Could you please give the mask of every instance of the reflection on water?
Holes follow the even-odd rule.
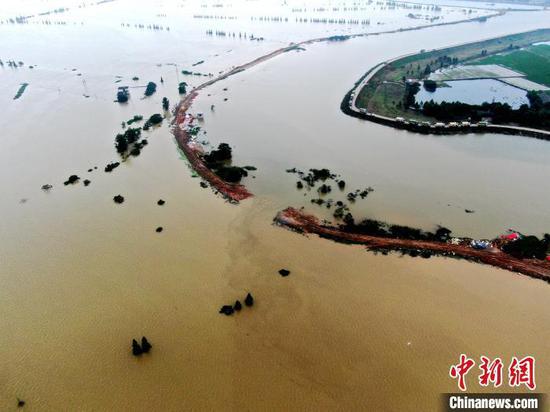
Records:
[[[445,87],[439,87],[433,92],[428,91],[422,87],[416,96],[416,102],[423,103],[432,100],[437,103],[446,102],[460,102],[477,105],[487,102],[491,103],[495,102],[506,103],[514,109],[518,109],[523,104],[529,104],[527,97],[526,91],[515,87],[494,79],[477,79],[473,80],[445,81]]]
[[[307,51],[288,53],[209,88],[200,95],[193,110],[205,112],[204,128],[212,145],[224,140],[234,146],[235,162],[259,167],[246,182],[257,196],[234,207],[199,186],[176,147],[169,127],[170,113],[161,127],[144,132],[150,143],[139,155],[108,174],[102,168],[117,157],[113,142],[123,120],[162,112],[162,97],[178,102],[178,82],[200,83],[204,78],[186,76],[180,72],[201,60],[200,73],[217,73],[298,39],[359,28],[306,24],[196,19],[186,3],[165,2],[136,6],[135,2],[119,1],[81,8],[67,1],[74,11],[42,18],[78,23],[63,25],[0,25],[0,58],[25,62],[24,68],[1,68],[1,74],[0,225],[0,410],[13,410],[19,396],[34,410],[151,410],[304,409],[435,410],[440,393],[457,389],[447,377],[449,366],[462,351],[474,357],[482,353],[504,358],[528,353],[537,357],[537,375],[549,376],[548,288],[545,284],[492,268],[442,259],[421,260],[368,254],[361,248],[300,236],[272,225],[271,219],[281,207],[305,205],[317,214],[321,210],[295,189],[295,177],[284,172],[288,168],[327,167],[345,178],[350,188],[372,186],[376,191],[354,206],[354,213],[400,223],[430,227],[440,222],[463,234],[492,235],[509,226],[537,234],[549,227],[547,182],[550,145],[538,140],[496,135],[444,137],[420,136],[347,117],[338,110],[341,97],[360,75],[379,62],[401,54],[540,27],[548,21],[548,13],[509,14],[488,23],[445,27],[307,47]],[[257,300],[253,309],[228,319],[217,314],[220,305],[251,291]],[[241,25],[267,40],[254,42],[204,35],[208,28],[228,29]],[[385,29],[411,24],[405,9],[395,12],[373,3]],[[152,355],[137,361],[130,355],[130,339],[146,335],[153,345]],[[142,30],[120,26],[122,22],[163,24],[171,30]],[[129,104],[114,104],[117,86],[132,85]],[[91,180],[90,186],[61,184],[72,173]],[[149,80],[158,83],[157,94],[143,100],[143,88]],[[208,6],[208,14],[234,14],[233,10]],[[21,83],[30,83],[20,99],[12,100]],[[287,279],[276,274],[284,266],[293,272]],[[116,193],[127,199],[121,206],[112,202]],[[547,382],[539,379],[540,392],[548,391]],[[54,185],[48,193],[41,190],[42,184]]]

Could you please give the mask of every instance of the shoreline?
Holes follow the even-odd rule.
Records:
[[[501,11],[489,15],[448,22],[444,22],[379,32],[365,33],[317,38],[290,44],[241,65],[234,67],[230,70],[195,87],[179,102],[174,111],[175,115],[173,123],[173,133],[180,148],[186,156],[193,169],[217,191],[230,201],[235,203],[253,196],[243,184],[232,184],[224,181],[211,170],[206,165],[200,156],[201,151],[193,143],[193,138],[184,130],[184,125],[187,119],[187,114],[194,100],[198,96],[198,92],[205,88],[229,77],[239,73],[282,54],[296,49],[302,46],[323,42],[346,40],[354,38],[391,34],[415,30],[419,30],[448,25],[453,25],[483,20],[503,15],[506,12]]]
[[[206,165],[201,156],[202,152],[194,143],[192,138],[185,128],[186,124],[192,122],[193,118],[188,116],[188,112],[194,99],[198,95],[197,90],[192,90],[176,107],[176,115],[173,124],[173,133],[179,147],[183,151],[193,170],[196,172],[227,199],[234,202],[238,202],[252,196],[252,194],[242,184],[232,184],[224,181],[210,169]]]
[[[519,259],[507,254],[496,248],[488,250],[480,250],[464,245],[457,245],[444,242],[383,237],[349,232],[338,227],[324,225],[314,216],[290,207],[278,213],[273,221],[279,225],[301,233],[312,233],[339,242],[365,245],[369,250],[392,251],[409,251],[414,250],[440,256],[460,258],[478,263],[482,263],[542,280],[550,283],[550,262],[540,261],[533,259]],[[352,38],[391,33],[466,22],[477,21],[477,17],[466,20],[377,33],[367,33],[343,36],[334,36],[307,40],[280,48],[236,67],[192,89],[176,106],[173,131],[175,138],[194,170],[229,201],[235,203],[253,196],[244,185],[225,182],[207,167],[201,156],[202,150],[195,143],[184,127],[195,119],[187,113],[199,91],[217,82],[239,73],[282,54],[296,49],[302,46],[320,42],[346,40]],[[434,129],[418,126],[416,132],[432,134],[455,134],[477,132],[485,133],[490,132],[529,136],[550,141],[550,132],[513,126],[488,125],[482,127],[468,128],[458,127]],[[403,58],[402,56],[386,62],[381,63],[371,69],[357,81],[353,89],[348,92],[341,104],[342,112],[354,117],[370,117],[369,120],[399,128],[408,129],[412,126],[388,117],[373,115],[368,116],[358,110],[352,110],[351,103],[355,103],[356,98],[351,98],[352,92],[360,87],[377,72],[391,62]]]
[[[427,252],[438,256],[458,258],[477,263],[481,263],[514,272],[550,283],[550,262],[528,259],[519,259],[507,254],[496,248],[479,250],[465,245],[459,245],[443,242],[424,240],[416,240],[377,236],[348,232],[338,227],[325,225],[316,217],[294,208],[289,207],[279,212],[274,219],[275,224],[303,234],[316,234],[320,237],[332,240],[341,243],[365,245],[369,251],[406,251],[415,250],[421,252]]]
[[[476,133],[486,133],[490,132],[511,135],[532,137],[543,140],[550,140],[550,131],[519,126],[500,124],[492,124],[480,125],[476,124],[462,125],[454,125],[450,122],[438,127],[442,123],[434,119],[432,120],[438,124],[424,124],[418,121],[413,122],[405,119],[409,112],[402,110],[400,114],[401,118],[381,115],[356,106],[359,95],[377,73],[397,61],[415,56],[420,56],[424,52],[416,52],[393,58],[375,65],[356,81],[354,85],[344,96],[339,107],[343,113],[349,116],[392,127],[422,134],[445,135]],[[440,52],[464,46],[474,45],[511,36],[507,35],[466,43],[431,50],[427,52]],[[515,35],[524,34],[546,29],[539,29],[528,32],[516,33]]]

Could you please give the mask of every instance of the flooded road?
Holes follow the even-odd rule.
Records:
[[[202,91],[192,109],[205,112],[204,139],[233,145],[236,164],[252,164],[259,169],[244,181],[256,196],[234,207],[200,186],[177,149],[167,121],[145,134],[150,144],[141,153],[109,174],[102,169],[117,157],[113,144],[121,123],[136,114],[162,113],[161,100],[166,95],[173,106],[178,100],[177,84],[184,80],[195,86],[208,78],[186,78],[181,71],[204,59],[193,71],[218,73],[285,45],[294,33],[268,26],[274,35],[263,43],[205,38],[204,31],[218,25],[195,18],[178,27],[178,7],[140,9],[132,16],[127,2],[115,2],[93,12],[103,23],[88,24],[89,14],[66,13],[67,19],[84,20],[84,27],[2,27],[2,59],[24,60],[25,69],[3,69],[0,89],[2,140],[0,155],[0,241],[0,410],[16,410],[17,398],[26,400],[25,410],[338,410],[435,410],[441,393],[456,391],[456,383],[448,378],[448,368],[463,353],[504,358],[531,354],[537,358],[538,392],[549,392],[549,285],[504,271],[460,261],[374,255],[359,248],[301,236],[272,225],[274,214],[283,207],[306,205],[311,212],[324,213],[295,187],[295,177],[284,171],[288,168],[326,167],[345,178],[350,188],[371,186],[376,190],[353,207],[354,214],[429,228],[441,222],[459,234],[490,237],[509,227],[538,234],[549,229],[547,178],[550,144],[532,139],[498,135],[443,137],[421,136],[346,117],[338,110],[341,97],[366,70],[383,60],[409,52],[542,27],[549,13],[512,14],[467,26],[451,26],[308,46],[305,51],[287,53]],[[135,87],[155,80],[159,91],[149,99],[140,99],[144,89],[134,88],[127,106],[113,103],[118,85],[133,85],[132,75],[140,78]],[[146,23],[166,11],[170,31],[128,31],[113,27],[131,18]],[[219,306],[244,298],[249,291],[255,296],[256,306],[230,318],[218,314]],[[154,346],[148,357],[131,357],[130,341],[145,335]],[[63,181],[72,173],[91,180],[90,186],[63,186]],[[325,32],[310,23],[298,37]],[[20,83],[30,83],[20,99],[12,100]],[[276,274],[283,267],[293,272],[285,279]],[[121,193],[125,204],[115,205],[111,198]],[[48,182],[54,186],[47,194],[39,188]]]

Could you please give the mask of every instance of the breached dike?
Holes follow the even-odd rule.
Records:
[[[533,259],[522,259],[516,258],[498,249],[476,249],[465,245],[426,240],[416,240],[376,236],[350,232],[338,227],[323,224],[319,219],[300,210],[290,207],[278,213],[274,220],[276,224],[298,232],[306,234],[310,233],[339,242],[364,245],[370,250],[389,251],[387,250],[402,251],[416,250],[421,253],[428,252],[435,255],[466,259],[470,261],[486,264],[528,276],[534,278],[543,280],[550,283],[550,262]]]
[[[238,202],[253,196],[243,185],[225,182],[211,170],[207,166],[200,155],[201,151],[196,145],[190,135],[185,129],[187,124],[194,119],[188,113],[190,108],[199,91],[209,86],[287,52],[301,49],[301,46],[310,45],[315,43],[341,41],[356,38],[411,31],[440,26],[453,25],[483,20],[502,15],[504,12],[499,12],[480,17],[468,18],[456,21],[423,25],[369,33],[362,33],[340,36],[331,36],[307,40],[296,43],[291,43],[287,46],[276,50],[230,70],[197,86],[179,102],[175,109],[175,116],[173,122],[173,133],[180,148],[186,156],[193,169],[198,174],[227,199],[232,202]],[[185,92],[185,86],[180,92]]]
[[[173,132],[180,149],[183,151],[192,167],[196,172],[227,199],[234,202],[238,202],[252,196],[245,186],[226,182],[207,166],[201,155],[203,151],[195,145],[191,135],[187,132],[186,127],[193,118],[187,113],[194,99],[198,94],[197,89],[195,89],[180,102],[176,109],[176,116],[174,122]]]

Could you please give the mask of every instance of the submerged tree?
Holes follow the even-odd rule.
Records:
[[[220,143],[217,148],[208,153],[204,157],[205,161],[212,167],[217,164],[230,161],[232,157],[232,150],[230,146],[226,143]]]
[[[141,147],[142,145],[139,141],[141,134],[141,128],[134,128],[130,127],[121,134],[117,134],[115,138],[115,146],[118,153],[122,156],[126,156],[128,151],[132,150],[136,147]]]
[[[129,93],[127,88],[122,87],[118,89],[117,96],[117,101],[120,103],[124,103],[128,101],[129,97]]]
[[[153,126],[162,123],[163,119],[162,115],[157,113],[158,114],[153,114],[145,123],[143,129],[144,130],[149,130],[151,126]]]
[[[153,95],[156,91],[156,84],[153,82],[149,82],[146,87],[145,94],[145,96],[149,96]]]

